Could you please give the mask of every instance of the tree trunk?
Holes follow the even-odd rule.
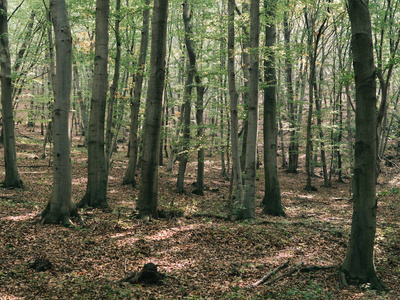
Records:
[[[248,133],[246,147],[245,180],[244,205],[244,212],[243,217],[246,219],[255,218],[255,191],[256,169],[256,155],[257,147],[258,125],[258,99],[259,77],[259,29],[260,25],[259,20],[259,0],[251,0],[250,15],[251,22],[250,37],[250,69],[248,115]]]
[[[9,47],[8,32],[7,9],[8,5],[7,0],[0,1],[0,45],[1,71],[0,75],[1,81],[1,93],[2,115],[3,123],[4,145],[5,176],[4,187],[9,188],[23,188],[24,186],[22,180],[20,179],[17,164],[17,158],[15,146],[14,124],[12,98],[12,86],[11,63]]]
[[[229,16],[228,25],[228,78],[230,101],[231,129],[232,161],[232,173],[235,186],[235,205],[240,208],[243,204],[243,190],[241,166],[239,148],[238,127],[238,96],[235,79],[235,40],[234,11],[235,5],[234,0],[228,0],[228,18]]]
[[[90,116],[89,123],[88,152],[88,180],[86,193],[78,205],[80,207],[87,206],[97,208],[109,208],[106,198],[107,192],[107,183],[106,162],[104,150],[104,132],[105,114],[108,86],[108,33],[109,11],[109,0],[96,0],[96,16],[95,59]]]
[[[353,64],[355,77],[356,97],[356,133],[354,179],[354,198],[352,224],[350,239],[346,257],[342,269],[351,279],[355,279],[363,283],[370,283],[372,288],[379,289],[385,289],[384,284],[378,279],[374,264],[374,243],[376,228],[376,219],[377,205],[375,179],[376,175],[376,114],[371,112],[376,112],[376,72],[373,55],[373,45],[371,29],[371,20],[367,1],[361,0],[349,0],[348,11],[351,24],[352,38],[351,42],[353,54]]]
[[[157,217],[158,193],[158,162],[160,141],[162,105],[165,79],[166,36],[168,13],[168,0],[155,0],[154,5],[152,27],[151,56],[151,64],[146,106],[145,117],[143,140],[143,150],[141,180],[140,189],[137,207],[139,211],[139,217],[147,219],[151,216]]]
[[[56,66],[55,99],[53,113],[53,122],[54,126],[53,131],[54,150],[53,157],[54,161],[53,174],[53,192],[50,200],[46,208],[42,213],[43,223],[61,223],[65,226],[70,226],[70,216],[78,216],[78,212],[72,200],[71,165],[70,146],[68,134],[69,124],[70,98],[72,79],[72,40],[65,0],[51,0],[50,5],[53,21],[55,35],[56,53]]]
[[[116,42],[116,55],[115,60],[113,81],[110,90],[110,95],[108,103],[106,129],[105,150],[106,172],[107,182],[111,160],[114,149],[114,137],[116,134],[116,118],[114,112],[116,95],[118,90],[118,86],[120,75],[121,48],[120,27],[120,16],[121,0],[116,1],[115,19],[116,17],[114,29]]]
[[[264,162],[265,184],[265,195],[263,201],[264,206],[263,213],[275,216],[285,216],[281,203],[280,184],[277,169],[277,138],[276,101],[276,83],[275,60],[275,54],[273,48],[276,42],[275,13],[276,5],[276,1],[271,2],[268,0],[264,0],[267,21],[268,23],[265,28],[265,47],[267,55],[264,61],[264,121],[263,125],[264,149]]]
[[[77,100],[79,104],[81,117],[82,119],[83,126],[82,131],[82,135],[84,138],[83,146],[87,148],[88,130],[89,125],[88,124],[87,111],[84,97],[83,96],[80,82],[78,68],[76,64],[77,63],[74,63],[73,68],[75,82],[75,86],[77,91],[78,100]]]
[[[177,180],[177,191],[180,193],[184,192],[184,177],[189,154],[190,132],[191,110],[191,96],[193,85],[194,73],[195,71],[189,63],[187,65],[187,77],[185,85],[184,98],[184,104],[182,113],[183,115],[182,131],[183,135],[182,142],[182,147],[181,152],[179,156],[179,166]]]
[[[129,156],[129,161],[128,165],[122,184],[125,185],[131,184],[134,188],[136,186],[136,182],[135,178],[137,166],[138,154],[138,138],[139,116],[139,112],[143,82],[143,76],[145,65],[147,53],[149,36],[150,0],[145,1],[146,8],[143,12],[143,20],[141,41],[140,46],[140,50],[138,62],[139,67],[134,79],[135,83],[133,99],[131,105],[131,113],[130,136],[129,143],[130,147]]]
[[[297,173],[297,163],[298,149],[296,137],[297,135],[295,107],[293,87],[292,70],[292,62],[290,45],[291,29],[288,20],[288,14],[285,9],[283,22],[284,30],[285,58],[285,63],[287,94],[288,107],[289,119],[289,156],[288,173]]]

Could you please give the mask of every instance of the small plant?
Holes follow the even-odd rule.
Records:
[[[235,219],[239,220],[243,220],[244,216],[245,207],[242,205],[235,205],[233,209],[233,214],[235,218]]]

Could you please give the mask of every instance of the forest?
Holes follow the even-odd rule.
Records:
[[[0,187],[0,299],[400,299],[400,109],[400,0],[136,0],[0,0],[0,80],[1,84]]]

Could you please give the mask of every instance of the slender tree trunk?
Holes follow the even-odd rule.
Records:
[[[264,118],[263,127],[264,149],[264,162],[265,184],[265,195],[263,201],[264,206],[263,213],[276,216],[285,216],[281,203],[281,196],[279,179],[277,169],[277,136],[276,103],[276,83],[275,60],[275,54],[273,48],[276,42],[275,14],[276,6],[276,1],[264,0],[264,6],[268,23],[265,28],[265,46],[267,53],[264,63]]]
[[[110,90],[110,95],[108,103],[106,126],[105,152],[106,168],[106,176],[108,182],[108,177],[110,166],[112,154],[114,150],[114,137],[116,134],[115,130],[116,125],[116,121],[114,112],[116,95],[118,91],[118,86],[120,75],[121,48],[120,27],[120,18],[121,0],[117,0],[116,3],[115,19],[116,17],[114,29],[116,42],[116,55],[115,60],[113,81]]]
[[[376,114],[371,112],[376,112],[376,71],[374,63],[371,23],[368,1],[362,0],[350,0],[347,5],[351,24],[352,38],[351,42],[353,54],[353,62],[356,90],[356,133],[354,177],[354,198],[352,224],[349,244],[345,260],[342,267],[343,272],[353,279],[358,280],[362,283],[370,283],[372,288],[379,289],[385,289],[385,285],[378,279],[374,264],[374,243],[376,228],[376,220],[377,204],[375,180],[376,176]]]
[[[314,81],[315,100],[316,110],[317,124],[319,133],[320,143],[320,151],[322,170],[323,168],[324,187],[330,187],[330,183],[327,168],[325,149],[324,134],[323,135],[322,122],[322,116],[321,101],[322,103],[321,96],[322,94],[321,89],[318,93],[316,81]],[[324,80],[322,79],[323,70],[321,66],[320,75],[320,81]]]
[[[131,184],[134,188],[136,185],[135,174],[136,174],[138,155],[138,138],[139,116],[139,112],[141,97],[143,82],[143,76],[147,53],[149,36],[150,1],[151,0],[145,0],[146,9],[144,9],[143,14],[142,36],[141,37],[140,50],[138,62],[138,70],[134,76],[135,82],[134,93],[131,105],[131,114],[130,135],[129,144],[130,146],[128,167],[125,174],[122,184],[125,185]]]
[[[88,129],[89,125],[88,124],[87,111],[84,97],[83,97],[80,80],[79,77],[78,67],[77,67],[76,63],[74,63],[73,68],[74,77],[75,81],[75,88],[76,86],[78,100],[77,100],[79,104],[80,110],[83,126],[82,130],[82,134],[84,138],[83,146],[87,148],[87,143]]]
[[[181,154],[179,156],[179,166],[177,180],[177,191],[180,193],[184,192],[184,177],[188,160],[190,144],[190,138],[191,104],[191,95],[193,86],[194,74],[195,71],[191,65],[187,62],[187,78],[185,83],[184,100],[184,104],[182,114],[183,114],[182,133],[183,133]]]
[[[204,97],[205,89],[201,82],[199,75],[197,74],[195,79],[197,84],[196,88],[197,92],[196,109],[196,115],[197,133],[196,135],[198,144],[197,147],[198,151],[197,152],[197,173],[196,188],[193,192],[200,195],[203,195],[204,187],[204,144],[203,146],[204,140],[204,119],[203,121],[204,115],[204,103],[203,99]]]
[[[244,212],[243,217],[246,219],[255,218],[255,191],[256,169],[257,135],[258,137],[258,99],[259,77],[259,33],[260,29],[259,16],[259,0],[251,0],[250,15],[251,22],[250,37],[250,68],[248,117],[248,134],[246,148],[245,181],[244,204]]]
[[[17,158],[15,146],[14,123],[12,99],[12,84],[11,63],[9,46],[8,33],[7,11],[8,5],[7,0],[0,1],[0,54],[1,62],[0,60],[1,70],[0,76],[1,82],[1,93],[2,115],[3,123],[4,145],[5,176],[4,187],[9,188],[23,188],[24,186],[22,181],[20,178],[17,165]]]
[[[105,115],[108,85],[108,33],[109,11],[109,0],[96,0],[96,20],[95,55],[94,76],[93,81],[91,105],[89,124],[88,151],[88,180],[86,193],[78,205],[80,207],[88,206],[96,208],[108,208],[107,197],[107,184],[106,161],[104,150],[104,131]]]
[[[288,14],[285,9],[283,22],[284,30],[285,58],[285,63],[287,94],[288,107],[289,119],[289,156],[288,173],[297,173],[297,163],[298,147],[296,147],[296,138],[297,134],[294,96],[293,88],[292,69],[292,62],[290,44],[291,30],[288,19]]]
[[[310,63],[309,86],[309,108],[307,122],[306,162],[307,183],[305,188],[308,192],[317,190],[312,185],[312,177],[314,174],[312,158],[312,150],[313,146],[312,141],[312,127],[314,95],[314,90],[316,79],[316,64],[318,51],[318,46],[319,40],[322,35],[326,21],[326,18],[320,26],[317,32],[315,34],[315,16],[311,16],[311,20],[308,20],[308,15],[309,14],[305,13],[308,30],[309,40],[308,40]]]
[[[71,160],[70,152],[69,133],[69,125],[70,97],[72,81],[72,40],[65,0],[51,0],[50,5],[53,21],[55,35],[56,49],[56,67],[55,98],[53,114],[53,120],[54,124],[53,133],[54,147],[53,188],[53,192],[50,200],[46,208],[42,213],[43,223],[61,223],[65,226],[70,226],[70,216],[79,216],[76,207],[72,200]]]
[[[150,76],[149,81],[146,106],[143,141],[143,150],[141,180],[140,189],[137,208],[139,209],[139,218],[147,219],[152,216],[157,218],[158,192],[158,162],[160,141],[161,125],[161,117],[165,78],[166,37],[168,13],[168,0],[155,0],[154,5],[152,27],[151,56]]]

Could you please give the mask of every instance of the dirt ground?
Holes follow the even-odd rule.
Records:
[[[38,216],[45,206],[51,194],[52,182],[52,168],[50,158],[41,159],[42,139],[37,130],[31,133],[24,125],[17,125],[17,146],[20,174],[26,186],[25,190],[11,190],[0,188],[0,299],[392,299],[400,299],[400,183],[400,171],[396,166],[384,168],[378,187],[379,206],[375,253],[375,264],[379,276],[389,288],[389,292],[376,292],[363,285],[342,286],[339,276],[339,269],[345,257],[351,222],[352,205],[348,182],[339,183],[332,179],[333,188],[322,188],[322,179],[317,177],[312,180],[318,191],[308,194],[304,189],[306,177],[301,166],[299,174],[288,174],[279,169],[283,203],[287,218],[263,216],[259,205],[264,194],[263,172],[261,167],[257,176],[257,218],[253,221],[231,221],[227,219],[229,181],[221,177],[218,156],[206,158],[206,191],[204,196],[191,194],[196,176],[196,163],[189,163],[186,179],[186,194],[179,194],[175,191],[177,163],[172,173],[167,173],[165,165],[160,167],[160,190],[159,205],[166,212],[164,217],[147,223],[132,218],[138,191],[129,186],[122,186],[121,181],[127,165],[126,145],[119,145],[119,151],[114,155],[108,192],[110,211],[91,209],[80,210],[85,226],[77,225],[73,230],[54,225],[42,225]],[[79,141],[74,140],[72,151],[74,201],[78,202],[84,194],[86,186],[86,149],[77,147]],[[153,262],[164,277],[161,285],[115,282],[140,269],[148,262]],[[253,284],[287,261],[287,267],[280,270],[264,284],[254,287]],[[3,147],[1,145],[1,167],[0,180],[4,179]]]

